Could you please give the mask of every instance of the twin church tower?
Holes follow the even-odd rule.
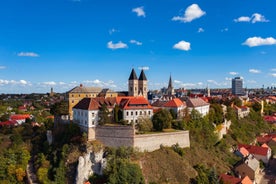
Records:
[[[142,96],[147,99],[148,99],[148,94],[147,96],[148,90],[148,85],[146,76],[143,69],[142,69],[139,77],[138,79],[134,69],[132,69],[131,73],[128,80],[128,96],[132,96],[136,97],[138,96]],[[170,96],[174,96],[175,94],[175,93],[171,76],[170,77],[168,87],[165,92],[165,95]]]
[[[147,95],[148,89],[147,79],[143,69],[142,69],[139,77],[138,79],[136,73],[134,69],[132,69],[131,73],[128,80],[128,96],[133,96],[137,97],[138,96],[142,96],[147,99]]]

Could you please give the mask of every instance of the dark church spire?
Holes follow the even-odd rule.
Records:
[[[133,68],[129,77],[129,80],[137,80],[137,76],[135,71],[134,68]]]
[[[168,88],[171,89],[173,88],[171,74],[169,80]]]
[[[139,78],[139,80],[147,80],[147,79],[145,75],[144,70],[142,68]]]

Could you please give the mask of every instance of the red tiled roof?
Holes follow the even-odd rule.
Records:
[[[167,102],[162,106],[164,107],[170,107],[175,108],[183,106],[184,104],[179,98],[175,98]]]
[[[10,118],[10,120],[20,120],[30,118],[30,115],[28,114],[14,114],[16,115],[11,115]]]
[[[246,148],[242,147],[239,149],[239,151],[243,156],[244,157],[248,156],[249,154],[248,150]]]
[[[132,97],[128,98],[122,98],[120,101],[120,107],[126,110],[127,109],[152,109],[152,107],[149,103],[148,100],[147,100],[143,97]]]
[[[221,181],[226,184],[240,184],[240,182],[243,181],[239,178],[237,178],[233,176],[225,174],[221,174],[220,177],[220,181]]]
[[[83,98],[80,102],[76,104],[73,108],[77,109],[90,110],[97,110],[104,104],[109,108],[113,106],[115,104],[116,100],[115,98],[110,98],[98,97],[96,98]]]
[[[18,123],[14,120],[12,121],[10,121],[0,122],[0,126],[14,126]]]
[[[242,179],[241,184],[253,184],[253,183],[249,177],[247,176],[246,176]]]
[[[273,138],[270,136],[260,136],[256,138],[257,140],[257,142],[262,143],[267,143]]]
[[[240,144],[238,146],[239,150],[242,146],[243,147],[251,154],[260,155],[266,156],[268,152],[268,149],[270,148],[264,147],[250,145]]]
[[[276,122],[276,116],[264,116],[264,120],[268,122],[273,122],[271,123]]]
[[[199,107],[208,105],[210,104],[206,102],[200,98],[188,98],[186,102],[186,105],[189,107]]]

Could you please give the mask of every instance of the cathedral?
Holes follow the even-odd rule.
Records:
[[[128,80],[128,96],[132,96],[136,97],[138,96],[142,96],[147,99],[148,99],[147,95],[148,89],[147,79],[143,69],[142,69],[139,77],[138,79],[136,73],[134,69],[132,69],[131,73]]]

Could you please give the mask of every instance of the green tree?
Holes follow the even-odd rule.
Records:
[[[166,128],[171,128],[171,123],[173,118],[172,117],[169,111],[165,109],[163,109],[154,114],[152,120],[153,124],[153,128],[157,131],[161,131]]]
[[[220,104],[211,104],[210,109],[209,115],[209,119],[213,121],[210,122],[217,124],[217,125],[222,123],[223,121],[223,112],[222,108]]]
[[[63,115],[67,115],[69,112],[68,102],[66,101],[62,101],[60,102],[59,102],[53,105],[50,110],[50,113],[54,115],[60,115],[58,116]]]
[[[252,107],[255,112],[260,112],[262,108],[262,105],[260,103],[256,102],[252,104]]]
[[[139,117],[138,120],[138,122],[136,126],[139,132],[147,132],[152,131],[153,127],[153,124],[150,118],[144,117]]]
[[[110,117],[110,113],[106,105],[107,104],[102,104],[100,108],[99,109],[99,124],[101,125],[105,125],[103,124],[109,123],[111,122]]]

